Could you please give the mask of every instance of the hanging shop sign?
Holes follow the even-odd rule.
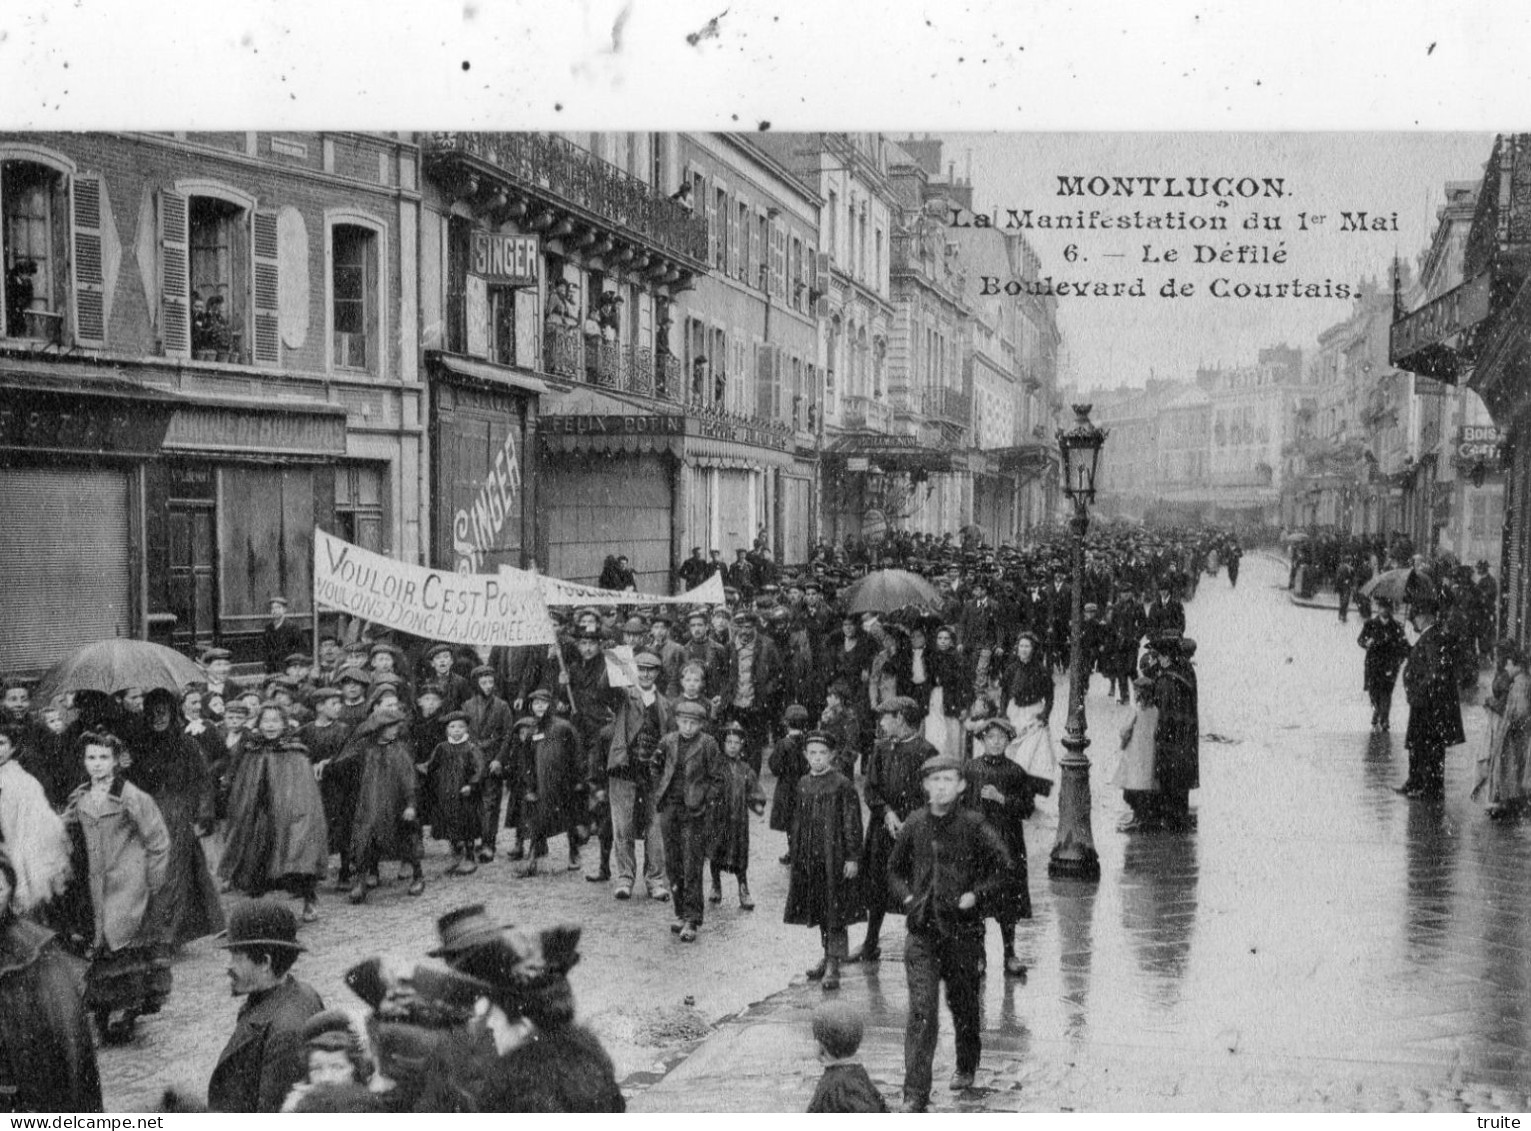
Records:
[[[649,415],[545,415],[539,419],[538,430],[546,435],[615,436],[685,436],[746,444],[781,451],[787,450],[788,438],[784,433],[736,420],[675,414]]]
[[[1440,350],[1446,341],[1489,317],[1492,276],[1485,271],[1393,322],[1390,332],[1390,361],[1401,368],[1450,380],[1455,376],[1456,362]]]
[[[502,286],[536,286],[539,280],[540,246],[538,237],[533,235],[511,235],[478,231],[473,236],[471,271],[490,284]]]
[[[1504,438],[1503,433],[1494,425],[1473,425],[1460,427],[1458,434],[1458,455],[1462,460],[1495,459]]]

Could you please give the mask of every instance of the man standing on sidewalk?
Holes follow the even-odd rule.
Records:
[[[1440,800],[1444,795],[1445,748],[1465,742],[1458,690],[1441,628],[1436,624],[1437,600],[1433,595],[1423,594],[1410,599],[1410,619],[1419,635],[1404,668],[1404,686],[1410,710],[1405,743],[1409,756],[1407,780],[1395,790],[1407,797]]]
[[[926,1111],[930,1096],[934,1054],[938,1038],[940,985],[944,980],[955,1033],[956,1067],[949,1086],[953,1092],[972,1088],[981,1053],[979,1006],[985,930],[979,907],[1001,891],[1010,867],[1007,850],[999,836],[977,810],[956,804],[966,785],[961,760],[948,754],[928,759],[921,768],[928,805],[915,811],[900,829],[888,867],[888,888],[905,910],[908,931],[904,953],[909,1002],[905,1041],[904,1111]]]

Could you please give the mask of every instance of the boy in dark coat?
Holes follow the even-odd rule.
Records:
[[[885,701],[878,707],[883,738],[878,741],[869,764],[864,792],[869,812],[864,858],[867,928],[862,947],[849,960],[853,962],[877,962],[880,958],[880,932],[885,913],[900,910],[888,900],[887,863],[896,838],[905,820],[924,803],[920,767],[939,752],[917,732],[921,709],[908,697],[896,696]]]
[[[950,1086],[954,1092],[972,1088],[981,1053],[979,980],[983,955],[982,907],[1004,888],[1010,868],[1008,854],[998,833],[975,811],[957,802],[966,785],[962,762],[944,754],[930,759],[920,769],[929,804],[911,814],[900,830],[888,865],[888,890],[906,914],[905,972],[910,996],[905,1041],[904,1110],[926,1111],[930,1096],[933,1059],[938,1039],[940,989],[943,981],[955,1031],[956,1067]]]
[[[863,1020],[849,1005],[836,999],[820,1003],[813,1016],[813,1034],[818,1046],[818,1056],[825,1069],[807,1111],[813,1113],[887,1112],[886,1104],[861,1063],[855,1057],[863,1036]]]
[[[664,846],[665,863],[676,917],[671,930],[684,942],[695,941],[703,917],[702,862],[706,852],[709,815],[724,787],[723,757],[712,737],[700,732],[706,714],[698,704],[682,703],[675,711],[676,730],[666,734],[659,740],[654,794]]]
[[[478,870],[473,848],[480,834],[478,790],[484,768],[483,754],[469,736],[469,723],[465,712],[453,710],[440,718],[446,737],[432,749],[423,771],[432,793],[432,829],[436,839],[449,841],[452,851],[452,862],[447,869],[447,874],[470,874]]]
[[[815,731],[805,739],[805,754],[810,771],[799,780],[790,845],[791,872],[783,922],[819,927],[824,957],[806,972],[810,980],[822,979],[826,992],[839,988],[840,967],[848,949],[847,926],[865,918],[859,875],[862,852],[862,825],[860,803],[852,783],[834,768],[834,753],[828,736]]]
[[[755,906],[749,891],[747,871],[749,860],[751,814],[763,814],[765,807],[765,796],[754,771],[743,758],[747,734],[741,723],[729,723],[723,735],[723,774],[722,787],[711,812],[708,851],[712,884],[708,902],[715,904],[722,902],[721,872],[735,874],[741,910],[753,910]]]
[[[769,824],[771,829],[790,834],[798,780],[809,771],[804,752],[804,729],[808,721],[808,710],[800,704],[794,704],[787,709],[784,719],[786,734],[776,742],[768,759],[769,769],[776,778],[773,793]],[[779,859],[782,864],[790,863],[790,852]]]
[[[480,863],[494,861],[506,769],[500,759],[508,754],[514,719],[510,705],[497,693],[495,668],[483,665],[473,669],[471,680],[477,692],[462,707],[469,720],[470,735],[486,759],[486,773],[482,779],[480,794],[481,811],[480,818],[482,843],[477,857]]]
[[[963,802],[978,811],[999,834],[1011,858],[1005,881],[979,909],[984,918],[994,918],[999,925],[1004,951],[1004,969],[1007,976],[1024,977],[1027,968],[1015,954],[1015,928],[1018,920],[1032,918],[1023,820],[1034,812],[1033,780],[1021,766],[1005,757],[1006,746],[1016,737],[1014,728],[1006,719],[989,719],[981,733],[984,752],[965,766],[967,785],[962,795]]]

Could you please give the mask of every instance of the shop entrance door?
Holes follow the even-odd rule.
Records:
[[[176,646],[193,651],[214,641],[214,612],[217,607],[216,528],[214,503],[207,501],[173,500],[168,509],[170,611],[177,617],[172,636]]]

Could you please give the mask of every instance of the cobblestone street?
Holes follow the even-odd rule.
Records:
[[[1089,701],[1095,836],[1104,874],[1098,887],[1051,883],[1045,875],[1054,817],[1041,811],[1028,831],[1036,918],[1020,930],[1029,982],[1008,987],[998,975],[999,940],[991,928],[984,1064],[975,1091],[955,1099],[938,1086],[937,1105],[996,1110],[1504,1110],[1525,1108],[1531,1071],[1527,1010],[1530,837],[1526,825],[1491,823],[1467,797],[1483,712],[1464,705],[1469,743],[1448,752],[1448,799],[1442,807],[1404,801],[1390,790],[1404,778],[1402,692],[1391,735],[1368,735],[1355,621],[1290,604],[1275,563],[1251,556],[1238,590],[1208,579],[1188,611],[1201,683],[1202,764],[1198,830],[1189,836],[1117,834],[1123,803],[1108,783],[1127,710],[1105,700],[1098,677]],[[582,962],[573,976],[582,1017],[604,1037],[637,1107],[649,1110],[802,1110],[818,1074],[806,1021],[821,993],[800,975],[818,949],[811,931],[783,926],[782,836],[754,825],[752,879],[759,910],[738,911],[730,881],[695,946],[670,937],[668,904],[613,901],[609,888],[565,871],[522,881],[503,860],[466,879],[438,879],[446,857],[429,858],[427,894],[412,901],[395,882],[359,909],[326,892],[320,923],[304,928],[299,972],[332,1004],[355,1005],[340,981],[347,966],[375,952],[413,958],[433,944],[436,915],[475,899],[517,925],[583,924]],[[201,1089],[234,1020],[221,951],[203,941],[176,966],[176,990],[161,1016],[145,1019],[132,1046],[102,1051],[109,1109],[149,1107],[167,1082]],[[868,1011],[867,1066],[891,1100],[900,1086],[904,983],[896,924],[881,967],[850,974],[841,995]],[[944,1018],[937,1084],[951,1071],[950,1022]],[[711,1024],[714,1033],[663,1075]]]

